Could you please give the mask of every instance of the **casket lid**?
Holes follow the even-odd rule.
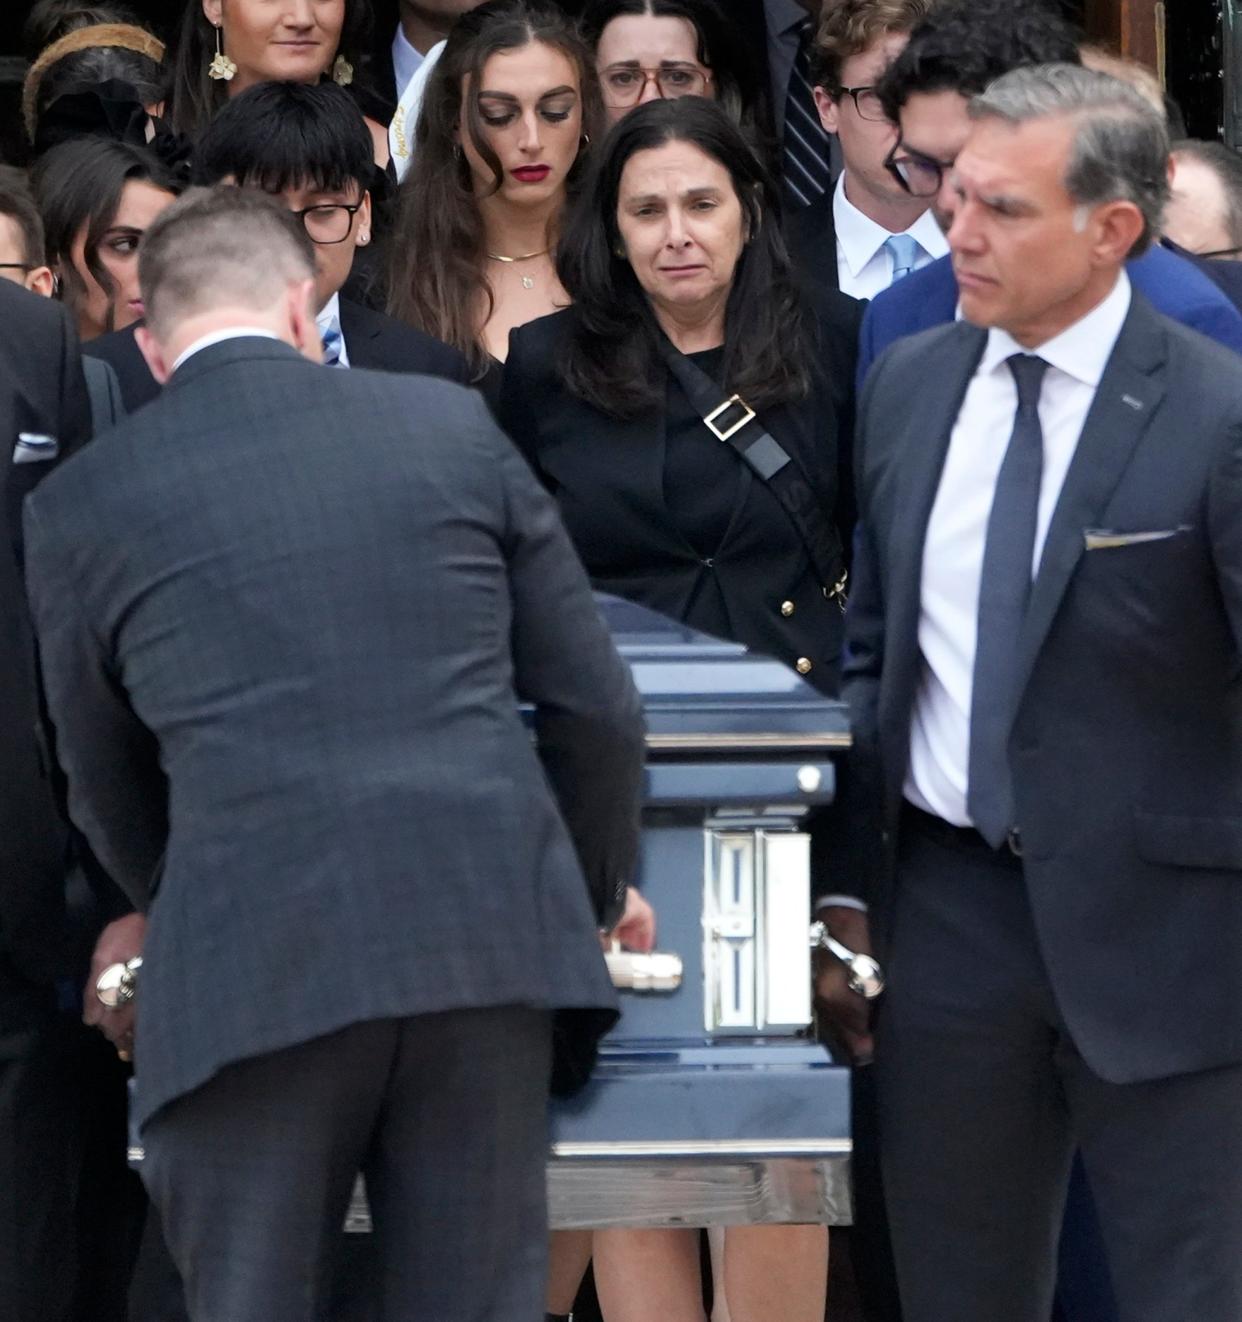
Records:
[[[839,751],[849,747],[850,737],[846,704],[819,693],[785,664],[748,651],[745,647],[706,635],[633,603],[598,593],[596,598],[621,655],[629,662],[643,700],[648,727],[648,745],[652,758],[759,757],[769,760]]]

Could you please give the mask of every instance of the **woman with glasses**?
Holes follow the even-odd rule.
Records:
[[[841,643],[844,555],[851,538],[852,507],[849,453],[858,303],[832,291],[810,308],[796,290],[778,224],[776,187],[733,120],[708,99],[650,99],[611,129],[570,218],[558,255],[558,271],[572,301],[567,310],[522,327],[511,336],[500,419],[557,500],[567,528],[596,588],[628,598],[696,628],[776,657],[827,693],[836,690]],[[824,1227],[729,1227],[717,1255],[717,1322],[822,1322],[827,1268]],[[605,1322],[704,1322],[697,1231],[607,1230],[594,1235],[595,1276]],[[736,423],[737,445],[783,456],[777,466],[755,469],[727,438]]]
[[[593,48],[606,120],[611,126],[638,105],[654,100],[693,95],[718,101],[735,122],[753,133],[756,96],[753,65],[739,49],[731,27],[715,0],[593,0],[583,14],[583,33]]]
[[[144,147],[104,138],[88,137],[64,142],[45,153],[34,170],[32,183],[44,225],[47,262],[57,277],[59,293],[76,320],[79,337],[84,341],[130,326],[144,314],[138,279],[138,249],[146,229],[181,192],[181,179]]]
[[[473,375],[494,403],[511,330],[566,305],[568,299],[557,273],[556,258],[563,209],[580,168],[580,155],[598,129],[598,91],[588,51],[564,14],[524,0],[491,0],[459,18],[427,83],[417,125],[412,164],[400,187],[389,283],[389,313],[456,347],[469,361]]]

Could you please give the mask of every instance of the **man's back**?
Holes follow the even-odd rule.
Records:
[[[69,732],[74,815],[132,895],[158,885],[145,954],[142,1031],[144,1116],[232,1060],[371,1018],[497,1004],[609,1006],[612,998],[590,934],[595,924],[580,868],[514,697],[549,698],[584,723],[598,719],[603,748],[617,754],[641,737],[636,694],[581,585],[580,572],[549,503],[473,394],[443,383],[358,373],[326,373],[279,344],[247,337],[207,348],[180,368],[163,397],[64,472],[28,515],[51,706],[98,725]],[[633,822],[604,826],[606,859],[583,859],[589,872],[629,871]],[[113,674],[125,692],[115,703],[77,703],[72,694]],[[104,783],[121,747],[129,750],[129,775]],[[98,653],[77,658],[73,645],[94,634]],[[621,755],[622,801],[636,787]],[[96,768],[91,748],[109,745]]]

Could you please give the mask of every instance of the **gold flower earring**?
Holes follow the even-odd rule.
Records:
[[[235,76],[238,70],[237,64],[223,52],[221,26],[215,26],[216,53],[208,68],[208,75],[211,79],[219,81],[231,81]]]
[[[335,83],[343,87],[350,85],[354,78],[354,66],[342,55],[338,55],[332,67],[332,76]]]

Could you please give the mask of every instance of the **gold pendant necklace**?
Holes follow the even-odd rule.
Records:
[[[526,262],[546,255],[551,249],[545,249],[530,253],[516,256],[509,256],[495,253],[487,252],[488,259],[508,265]],[[522,275],[520,277],[523,287],[528,290],[532,290],[535,286],[534,276]]]

